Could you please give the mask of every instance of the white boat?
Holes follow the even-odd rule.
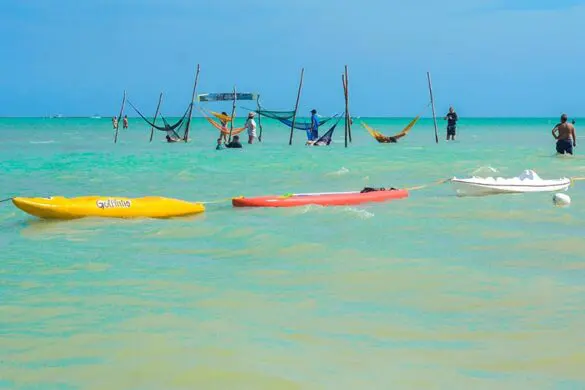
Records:
[[[456,178],[452,178],[451,182],[458,196],[480,196],[497,194],[516,193],[524,193],[547,192],[566,191],[571,184],[571,179],[567,178],[562,178],[554,180],[545,180],[541,178],[533,170],[525,170],[522,174],[517,177],[510,178],[494,177],[486,177]]]

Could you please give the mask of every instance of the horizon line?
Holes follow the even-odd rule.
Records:
[[[0,116],[0,119],[97,119],[109,119],[111,116],[102,116],[98,117],[90,116],[81,116],[77,115],[71,116],[30,116],[26,115],[24,116]],[[558,116],[483,116],[469,115],[462,118],[475,119],[550,119],[557,118]],[[374,116],[366,115],[362,116],[356,115],[352,115],[352,118],[391,119],[395,118],[399,119],[416,117],[416,115],[404,116],[382,116],[372,115]],[[420,119],[433,119],[433,116],[421,116]],[[128,118],[137,119],[141,119],[141,116],[128,116]],[[169,118],[181,118],[180,114],[177,115],[169,116]],[[203,116],[195,116],[194,114],[193,118],[206,118]],[[569,118],[583,118],[580,116],[572,116]],[[309,116],[301,115],[296,117],[304,118]],[[443,116],[436,116],[435,118],[439,119],[443,118]],[[245,117],[243,116],[235,119],[245,119]],[[272,119],[270,118],[266,118],[265,120]]]

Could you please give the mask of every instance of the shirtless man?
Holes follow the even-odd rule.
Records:
[[[553,128],[552,133],[553,137],[557,140],[556,147],[557,153],[562,154],[573,154],[573,147],[576,147],[576,140],[575,129],[573,125],[567,122],[568,118],[566,114],[562,114],[561,119],[561,123],[558,124]]]

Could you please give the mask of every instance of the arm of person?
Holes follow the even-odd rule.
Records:
[[[571,133],[571,134],[573,141],[573,146],[576,147],[576,135],[574,126],[572,126]]]
[[[557,133],[558,127],[559,126],[555,126],[552,130],[552,135],[555,139],[556,141],[558,138]]]

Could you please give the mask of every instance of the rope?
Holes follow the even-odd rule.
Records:
[[[4,199],[2,199],[0,201],[0,203],[4,203],[5,202],[10,201],[14,198],[12,197]]]
[[[405,188],[406,190],[411,191],[418,190],[429,187],[437,185],[443,184],[451,180],[452,179],[440,179],[438,181],[423,185],[407,188]]]
[[[234,197],[226,198],[214,201],[197,202],[197,203],[206,204],[217,204],[226,202],[230,202],[232,199],[237,198],[243,198],[243,196],[237,196],[239,197]]]
[[[575,178],[570,178],[570,185],[571,187],[574,186],[574,182],[577,181],[581,181],[585,180],[585,177],[573,177]]]

